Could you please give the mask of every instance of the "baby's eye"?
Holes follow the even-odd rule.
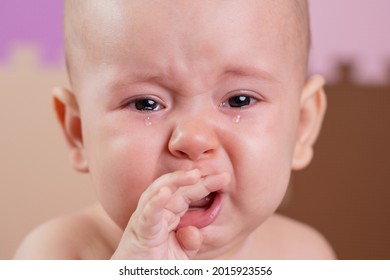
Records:
[[[223,102],[221,107],[240,108],[246,107],[250,105],[251,105],[257,101],[255,98],[248,95],[242,95],[236,95],[231,97],[226,101]]]
[[[164,106],[158,102],[150,98],[138,98],[128,103],[127,106],[134,109],[139,111],[146,112],[156,111],[160,110],[164,108]]]

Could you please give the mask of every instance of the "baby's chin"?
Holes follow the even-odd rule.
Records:
[[[235,229],[229,229],[225,226],[217,225],[218,224],[213,224],[201,229],[200,230],[203,236],[203,242],[201,248],[195,258],[196,259],[230,259],[236,250],[236,247],[240,246],[237,241],[238,240],[244,240],[244,235]]]
[[[235,235],[223,228],[224,227],[218,228],[216,225],[201,229],[201,233],[203,234],[203,243],[198,253],[194,259],[204,260],[213,259],[231,259],[237,250],[237,246],[232,243],[237,243],[235,239]]]
[[[253,244],[252,242],[259,228],[267,219],[267,217],[247,217],[247,219],[222,215],[222,212],[219,220],[218,219],[212,224],[201,229],[200,230],[203,236],[203,242],[200,250],[195,258],[198,259],[233,259],[238,258],[246,251],[253,249]]]

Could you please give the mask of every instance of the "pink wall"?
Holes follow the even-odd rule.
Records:
[[[50,64],[62,63],[63,50],[62,15],[62,4],[63,0],[35,0],[31,1],[21,0],[0,0],[0,64],[6,63],[12,54],[13,49],[19,45],[36,45],[40,47],[41,60],[45,65]]]
[[[324,73],[331,80],[335,77],[335,73],[334,69],[339,61],[352,61],[356,67],[356,79],[360,82],[365,83],[369,82],[376,83],[382,83],[389,80],[390,76],[390,0],[310,0],[311,8],[311,16],[313,36],[313,44],[311,60],[311,68],[312,72]]]

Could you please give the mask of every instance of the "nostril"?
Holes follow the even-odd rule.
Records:
[[[187,157],[188,156],[185,152],[181,151],[177,151],[178,155],[181,157]]]
[[[198,160],[202,158],[211,156],[213,154],[214,150],[215,149],[209,149],[201,151],[202,150],[193,150],[187,149],[187,152],[180,150],[175,150],[173,153],[176,157],[180,158],[184,158],[192,160]]]
[[[214,149],[209,149],[207,150],[206,150],[202,153],[205,154],[209,154],[213,153]]]

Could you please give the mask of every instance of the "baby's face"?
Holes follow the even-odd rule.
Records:
[[[205,175],[226,172],[231,174],[231,183],[222,190],[222,210],[214,223],[202,229],[205,239],[203,250],[220,247],[227,244],[236,237],[242,238],[272,214],[283,198],[289,179],[297,136],[301,91],[304,83],[306,47],[296,35],[297,24],[290,1],[250,1],[184,1],[92,1],[87,13],[81,50],[74,54],[78,63],[72,76],[81,115],[84,152],[99,199],[108,213],[123,229],[136,207],[141,194],[157,177],[175,171],[197,168]]]

